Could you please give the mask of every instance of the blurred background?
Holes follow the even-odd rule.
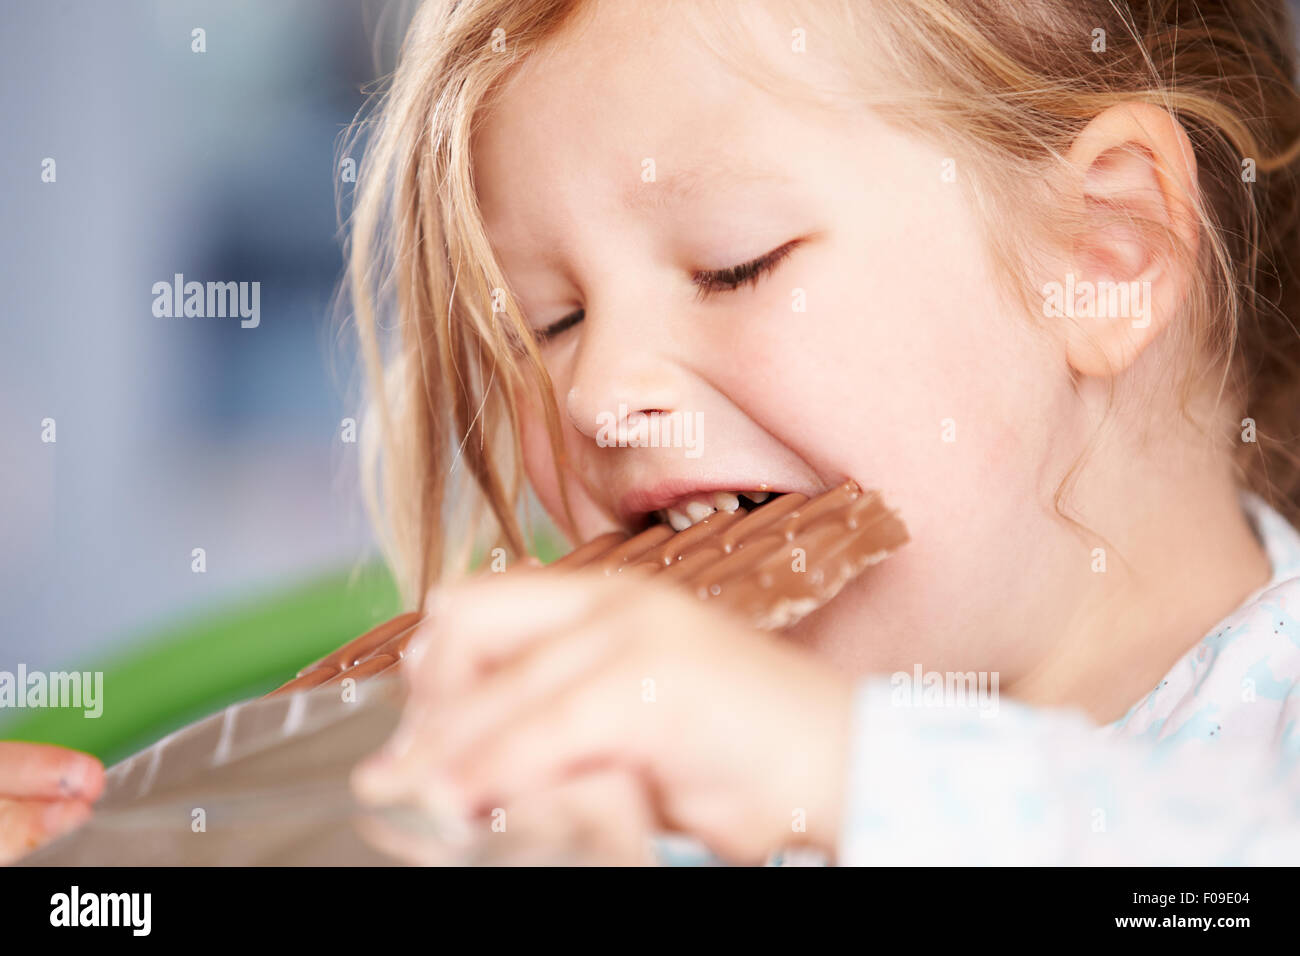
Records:
[[[68,712],[0,712],[0,736],[56,739],[113,757],[166,727],[266,687],[396,610],[396,597],[377,565],[356,484],[356,445],[341,440],[343,419],[358,416],[351,338],[333,308],[342,266],[337,197],[344,135],[379,72],[390,69],[406,6],[353,0],[37,0],[4,4],[0,49],[3,112],[0,263],[8,305],[0,345],[0,670],[106,669],[105,716],[96,722]],[[152,286],[178,273],[187,281],[260,282],[260,326],[242,329],[238,318],[155,317]],[[204,549],[206,572],[193,571],[195,548]],[[55,442],[42,441],[46,418],[55,420]]]

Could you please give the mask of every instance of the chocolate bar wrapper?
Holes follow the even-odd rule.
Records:
[[[259,865],[390,865],[398,862],[369,845],[354,826],[361,809],[349,792],[348,779],[352,766],[383,743],[398,723],[402,688],[395,678],[358,683],[347,699],[338,687],[242,702],[182,729],[109,769],[104,793],[87,824],[20,860],[20,865],[42,866]]]
[[[182,729],[108,770],[104,793],[87,824],[18,861],[24,866],[366,866],[429,863],[440,865],[596,865],[656,862],[653,845],[630,848],[627,841],[599,842],[552,827],[545,832],[517,826],[502,834],[484,824],[473,831],[414,807],[363,808],[351,794],[349,779],[354,765],[384,744],[398,724],[405,688],[392,676],[242,702]],[[400,846],[420,851],[400,859],[367,840],[359,826],[365,819],[384,824]]]

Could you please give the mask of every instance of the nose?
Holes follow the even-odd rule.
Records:
[[[604,438],[626,434],[630,420],[640,415],[669,414],[676,410],[679,402],[680,384],[677,380],[680,373],[670,360],[647,349],[628,348],[626,336],[601,335],[594,330],[594,321],[584,332],[565,399],[565,413],[578,432],[599,442]]]

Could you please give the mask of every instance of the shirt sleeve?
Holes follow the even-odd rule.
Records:
[[[1300,755],[1261,740],[1258,745],[1219,750],[1162,747],[1108,734],[1079,712],[1039,709],[995,698],[991,707],[923,706],[881,677],[860,684],[855,692],[852,744],[838,862],[842,865],[990,864],[995,865],[1213,865],[1297,863],[1300,854]]]

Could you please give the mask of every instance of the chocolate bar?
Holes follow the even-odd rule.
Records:
[[[832,599],[855,576],[886,557],[909,539],[904,524],[875,491],[863,491],[854,481],[849,481],[811,499],[795,492],[775,496],[751,511],[720,511],[680,532],[658,523],[639,533],[611,532],[595,538],[538,572],[550,574],[583,569],[609,574],[651,573],[739,616],[758,629],[788,628]],[[396,672],[423,615],[410,611],[389,620],[300,671],[296,677],[271,693],[279,694]]]

